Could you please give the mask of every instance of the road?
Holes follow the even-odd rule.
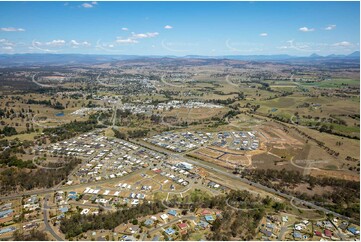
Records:
[[[98,204],[92,204],[86,203],[86,204],[78,202],[69,202],[69,205],[80,206],[84,206],[88,208],[89,207],[94,208],[98,208],[96,209],[102,208],[106,210],[111,210],[114,208],[110,206],[105,206]]]
[[[36,74],[35,73],[32,77],[32,81],[37,85],[41,87],[53,87],[55,86],[44,84],[42,84],[36,81],[35,78]]]
[[[304,205],[326,213],[327,214],[332,214],[337,217],[349,220],[350,218],[342,215],[335,212],[319,206],[310,202],[302,200],[291,195],[283,193],[274,189],[255,182],[249,180],[233,174],[220,167],[215,164],[209,165],[202,161],[185,157],[185,155],[176,154],[167,150],[162,150],[161,152],[170,156],[174,158],[206,169],[211,170],[228,177],[231,179],[235,179],[272,194],[277,195],[291,201],[292,199],[299,204],[303,204]],[[132,140],[131,142],[149,149],[156,150],[149,145]]]
[[[43,213],[45,228],[46,231],[50,232],[51,235],[58,241],[63,241],[63,240],[53,229],[49,222],[50,217],[49,219],[48,215],[49,215],[48,211],[50,208],[47,203],[48,199],[49,199],[49,195],[47,195],[44,199],[43,209]]]
[[[287,226],[282,226],[281,228],[277,239],[281,241],[282,240],[285,233],[287,232],[288,228]]]

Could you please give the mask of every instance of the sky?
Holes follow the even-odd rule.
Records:
[[[257,55],[286,54],[298,56],[305,56],[315,53],[320,55],[339,54],[348,54],[360,49],[360,2],[193,2],[90,2],[0,2],[0,53],[59,53],[103,54],[116,55],[173,55],[177,56],[194,55],[216,56],[221,55]]]

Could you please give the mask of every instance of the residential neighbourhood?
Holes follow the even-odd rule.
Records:
[[[150,138],[145,138],[144,140],[155,145],[177,152],[189,151],[200,147],[213,145],[212,146],[225,148],[231,150],[257,150],[259,146],[259,141],[256,136],[255,132],[223,132],[213,133],[191,132],[176,133],[170,132],[164,132],[164,133],[157,135]]]
[[[101,132],[90,132],[68,140],[38,148],[35,152],[54,156],[59,155],[74,155],[83,158],[84,162],[69,177],[64,187],[59,189],[46,197],[37,195],[33,195],[23,198],[21,208],[14,211],[12,202],[0,204],[0,222],[6,226],[0,230],[0,234],[4,236],[20,228],[16,226],[16,218],[23,214],[25,219],[21,228],[27,231],[40,226],[44,216],[42,212],[45,201],[49,215],[49,219],[55,232],[59,231],[61,220],[76,212],[82,215],[95,215],[109,211],[114,211],[122,207],[131,207],[160,198],[164,199],[164,206],[171,206],[173,197],[183,196],[196,187],[209,192],[217,194],[226,193],[230,188],[200,174],[200,168],[190,163],[171,158],[166,155],[120,139],[104,137]],[[183,238],[190,231],[195,232],[199,238],[203,238],[217,218],[222,218],[222,211],[200,208],[193,212],[170,208],[166,212],[134,220],[130,223],[121,225],[111,233],[104,231],[95,231],[87,233],[83,239],[107,240],[111,238],[127,241],[132,240],[175,240]],[[346,221],[335,219],[317,220],[300,219],[290,214],[286,215],[281,214],[268,215],[262,219],[259,225],[257,238],[264,240],[277,240],[281,239],[296,240],[343,240],[359,237],[359,227]],[[197,137],[213,137],[212,134],[206,134],[196,133]],[[193,134],[185,133],[183,137],[194,140]],[[92,184],[105,180],[110,181],[103,184]],[[251,138],[255,134],[249,133],[247,137]],[[218,133],[218,137],[228,134]],[[240,132],[240,137],[247,135]]]

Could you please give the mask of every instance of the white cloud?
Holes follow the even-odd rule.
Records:
[[[130,38],[122,39],[123,38],[119,38],[115,41],[118,43],[123,44],[133,44],[138,43],[138,41],[134,39]]]
[[[335,46],[348,47],[352,46],[352,43],[351,43],[347,41],[341,41],[343,42],[339,42],[332,45]]]
[[[172,29],[173,27],[169,25],[164,26],[165,29]]]
[[[132,37],[136,39],[146,38],[149,36],[147,34],[143,34],[143,33],[138,34],[132,33]]]
[[[255,52],[259,52],[263,51],[264,44],[260,43],[248,42],[238,42],[232,41],[229,39],[228,38],[225,42],[225,46],[227,47],[228,51],[235,52],[241,52],[248,53]]]
[[[70,42],[70,46],[71,45],[77,46],[81,44],[75,40],[71,40]]]
[[[81,6],[85,8],[91,8],[94,6],[90,3],[83,3]]]
[[[64,40],[52,40],[52,41],[44,43],[44,45],[51,46],[61,46],[65,45],[66,41]]]
[[[157,32],[153,32],[141,33],[137,33],[133,32],[132,31],[131,36],[127,37],[117,37],[117,40],[114,42],[121,44],[134,44],[139,43],[138,39],[152,38],[157,36],[160,34]]]
[[[298,31],[307,32],[311,32],[316,30],[314,28],[302,27],[298,29],[300,30]]]
[[[7,39],[0,39],[0,45],[5,46],[16,46],[16,44],[12,42]]]
[[[260,36],[263,37],[267,37],[268,35],[268,33],[261,33]]]
[[[89,3],[85,3],[81,4],[82,7],[87,8],[92,8],[96,5],[97,5],[99,4],[95,1],[93,1]]]
[[[123,27],[122,30],[124,31],[128,31],[129,29],[125,27]]]
[[[79,42],[75,40],[71,40],[69,43],[69,45],[73,47],[74,48],[80,47],[82,46],[87,47],[92,45],[90,43],[86,41],[82,42]]]
[[[2,47],[2,49],[7,50],[13,50],[13,47],[9,46],[4,46],[6,47]]]
[[[277,47],[278,49],[283,50],[294,50],[304,52],[308,52],[310,53],[315,52],[319,52],[323,48],[324,44],[320,43],[304,42],[297,42],[293,40],[288,40],[287,42],[286,40],[286,45],[281,46]]]
[[[23,32],[26,30],[22,28],[7,27],[2,27],[4,28],[0,28],[1,31],[8,32]]]
[[[32,46],[33,50],[38,50],[46,52],[57,52],[54,50],[47,49],[40,47],[46,45],[46,43],[44,43],[37,41],[33,40],[32,42]]]
[[[135,39],[150,38],[152,38],[158,36],[159,34],[158,32],[154,32],[142,33],[137,34],[133,32],[132,33],[132,38]]]
[[[4,41],[3,45],[10,46],[15,46],[15,44],[9,41],[5,42]]]
[[[336,25],[329,25],[324,29],[327,30],[332,30],[336,28]]]

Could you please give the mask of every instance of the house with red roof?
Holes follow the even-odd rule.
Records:
[[[176,225],[180,228],[179,229],[183,230],[188,228],[188,224],[186,223],[180,223]]]
[[[213,213],[209,210],[205,209],[204,209],[199,213],[202,215],[209,215]]]
[[[332,232],[330,230],[326,229],[324,231],[325,236],[328,237],[332,237]]]

